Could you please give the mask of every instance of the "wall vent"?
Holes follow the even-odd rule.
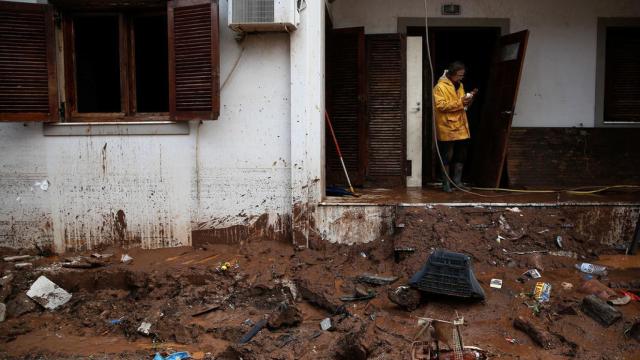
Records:
[[[461,6],[458,4],[443,4],[441,10],[442,15],[453,16],[457,15],[461,15]]]

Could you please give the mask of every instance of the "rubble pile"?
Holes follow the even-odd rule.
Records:
[[[66,258],[19,253],[5,249],[0,264],[0,359],[187,359],[405,359],[510,358],[611,358],[630,359],[640,352],[640,275],[640,266],[620,268],[598,256],[617,250],[581,238],[564,222],[535,222],[524,218],[519,212],[478,209],[459,215],[444,208],[408,212],[397,219],[404,224],[393,236],[360,246],[328,245],[322,250],[296,249],[288,244],[273,242],[249,242],[241,246],[214,244],[200,249],[182,248],[152,250],[130,249],[109,249],[109,254],[78,253]],[[463,279],[472,279],[469,288],[484,296],[464,297],[424,290],[425,283],[411,279],[424,279],[429,257],[447,250],[451,259],[463,258],[466,264]],[[446,285],[447,269],[443,267],[437,280]],[[566,256],[551,254],[562,250]],[[32,266],[15,266],[26,262]]]

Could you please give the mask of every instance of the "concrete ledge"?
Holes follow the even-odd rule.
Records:
[[[190,131],[188,122],[156,121],[151,122],[101,122],[79,123],[45,123],[43,127],[43,134],[46,136],[85,136],[140,135],[188,135]]]

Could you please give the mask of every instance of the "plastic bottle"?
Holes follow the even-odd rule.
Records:
[[[474,97],[473,93],[466,93],[464,97],[464,99],[470,99]],[[463,107],[466,112],[468,109],[468,105]]]
[[[598,275],[606,275],[607,273],[607,268],[604,266],[587,263],[582,263],[580,264],[575,264],[575,268],[579,270],[584,273]]]

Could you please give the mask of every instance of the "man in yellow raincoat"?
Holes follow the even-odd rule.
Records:
[[[461,81],[464,77],[466,69],[464,64],[460,62],[450,64],[444,74],[439,80],[433,91],[435,107],[435,116],[438,145],[444,165],[443,171],[450,175],[450,163],[454,166],[453,180],[458,186],[462,186],[461,179],[467,152],[468,141],[470,133],[466,110],[471,103],[474,96],[477,92],[477,88],[467,96]],[[446,176],[443,173],[443,191],[451,192],[451,186]]]

